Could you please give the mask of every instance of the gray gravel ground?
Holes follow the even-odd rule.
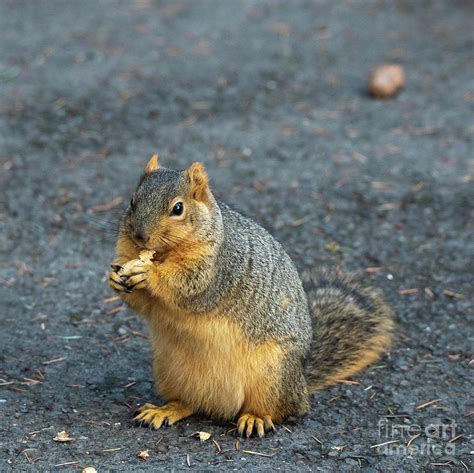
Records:
[[[0,115],[1,217],[0,318],[0,470],[76,470],[93,465],[98,471],[166,468],[353,471],[464,471],[472,465],[473,438],[472,371],[473,322],[472,301],[473,264],[474,96],[473,25],[474,5],[471,1],[178,1],[0,1]],[[358,378],[358,384],[342,384],[312,397],[313,411],[303,419],[289,419],[272,437],[240,441],[240,451],[227,425],[196,417],[157,433],[133,426],[132,414],[137,404],[154,399],[145,324],[113,300],[105,282],[118,216],[150,154],[157,150],[168,167],[183,167],[195,160],[205,161],[217,194],[267,227],[285,246],[303,273],[312,268],[337,265],[363,273],[366,281],[382,288],[395,313],[399,337],[391,354]],[[407,89],[393,101],[376,101],[365,94],[365,84],[370,68],[382,62],[398,62],[407,69]],[[201,443],[190,435],[199,430],[210,432],[223,451],[212,441]],[[56,443],[52,437],[64,429],[76,440],[70,443]],[[142,450],[150,451],[146,462],[137,457]]]

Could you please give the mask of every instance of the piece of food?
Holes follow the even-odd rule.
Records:
[[[130,271],[135,265],[145,263],[151,263],[154,255],[156,251],[150,250],[144,250],[140,252],[140,253],[138,258],[129,261],[122,265],[118,270],[118,275],[128,275]]]
[[[142,250],[139,255],[139,259],[143,262],[151,262],[155,253],[155,251],[153,250]]]
[[[118,273],[120,276],[124,275],[129,274],[130,270],[136,265],[141,263],[142,261],[139,259],[134,259],[125,263],[119,268]]]
[[[390,98],[395,96],[405,85],[405,76],[404,69],[399,65],[389,64],[387,65],[382,65],[375,68],[371,73],[369,77],[368,88],[370,93],[374,96],[380,98]]]

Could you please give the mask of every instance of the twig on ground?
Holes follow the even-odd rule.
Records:
[[[247,450],[239,450],[243,453],[245,453],[247,454],[259,456],[271,458],[275,455],[273,454],[266,454],[264,453]]]
[[[120,205],[123,201],[123,197],[119,196],[114,198],[110,201],[103,204],[99,204],[94,206],[89,209],[90,212],[96,213],[105,212],[114,208]]]
[[[408,449],[411,445],[421,434],[417,434],[415,435],[409,439],[406,445],[406,446]]]
[[[399,293],[401,295],[407,295],[414,294],[418,292],[418,288],[412,288],[408,289],[400,290]]]
[[[393,441],[389,441],[374,445],[373,445],[369,448],[375,448],[391,444],[395,443],[399,443],[401,441],[399,440],[391,440]]]
[[[438,402],[442,400],[440,399],[436,399],[422,404],[418,406],[416,406],[416,409],[419,410],[429,406]]]
[[[61,358],[52,359],[41,363],[44,365],[47,365],[63,361],[67,359],[67,357],[59,357]]]
[[[222,451],[222,449],[219,443],[214,439],[212,439],[212,441],[216,447],[217,453],[223,452]]]
[[[77,465],[81,463],[78,461],[69,461],[71,462],[66,462],[54,465],[56,467],[66,466],[73,465]]]

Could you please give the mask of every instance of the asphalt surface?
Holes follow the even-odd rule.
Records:
[[[0,149],[1,185],[0,348],[0,470],[58,471],[93,466],[98,470],[167,469],[221,469],[348,471],[465,471],[473,466],[473,330],[474,74],[472,23],[474,7],[471,1],[179,1],[0,1]],[[302,419],[290,419],[267,439],[235,441],[229,425],[195,417],[156,433],[132,425],[135,406],[153,399],[149,346],[144,323],[112,298],[104,277],[112,257],[117,221],[148,157],[157,150],[165,166],[183,168],[195,160],[205,162],[217,195],[266,226],[283,244],[303,273],[318,267],[340,265],[382,289],[395,314],[398,340],[391,354],[356,379],[359,384],[342,384],[313,396],[311,413]],[[394,100],[374,100],[365,93],[369,69],[387,61],[403,65],[407,76],[406,89]],[[204,443],[191,436],[196,431],[208,431],[213,437]],[[75,441],[61,443],[52,439],[65,430]],[[148,449],[148,459],[137,456]]]

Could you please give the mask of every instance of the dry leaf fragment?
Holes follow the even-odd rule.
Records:
[[[93,467],[85,467],[82,469],[82,473],[97,473],[97,470]]]
[[[74,438],[69,435],[66,431],[61,431],[60,433],[59,431],[53,439],[55,441],[65,443],[74,441]]]
[[[193,433],[192,436],[197,437],[199,438],[201,442],[204,442],[210,439],[211,435],[211,433],[200,431]]]
[[[149,455],[149,451],[148,449],[146,450],[140,451],[138,455],[139,458],[145,461],[148,459]]]

